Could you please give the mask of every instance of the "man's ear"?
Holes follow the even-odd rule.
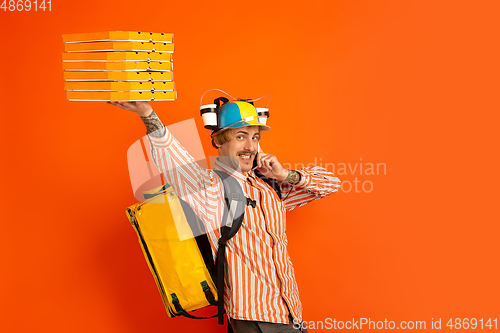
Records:
[[[212,146],[217,149],[221,148],[221,146],[217,141],[215,137],[213,137],[212,140]]]

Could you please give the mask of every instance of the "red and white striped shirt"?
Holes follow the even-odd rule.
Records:
[[[257,202],[256,209],[246,205],[245,215],[241,228],[233,238],[228,241],[225,254],[226,261],[224,301],[227,314],[233,319],[259,321],[288,324],[287,304],[293,318],[302,320],[302,309],[293,266],[287,251],[286,220],[286,212],[336,192],[340,187],[340,180],[322,167],[309,167],[297,170],[301,176],[300,182],[294,186],[281,184],[284,201],[280,200],[275,191],[266,183],[256,176],[253,171],[242,173],[222,163],[217,159],[214,168],[231,174],[240,184],[246,196]],[[162,139],[149,136],[155,162],[165,179],[182,199],[186,201],[207,227],[210,244],[215,258],[218,248],[218,242],[224,206],[223,183],[213,170],[201,168],[192,157],[180,144],[167,129]]]

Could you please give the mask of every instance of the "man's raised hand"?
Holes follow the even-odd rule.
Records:
[[[158,138],[164,136],[166,132],[165,127],[161,121],[152,108],[149,102],[145,101],[129,102],[120,102],[112,101],[108,103],[133,112],[138,114],[145,125],[147,129],[147,134]]]
[[[275,179],[279,181],[283,181],[287,178],[289,170],[282,167],[281,163],[278,161],[277,157],[271,154],[267,154],[260,151],[256,156],[258,170],[266,177]]]
[[[151,113],[153,110],[149,102],[145,101],[127,102],[123,102],[111,101],[106,103],[110,104],[136,113],[140,116],[143,117],[148,117]]]

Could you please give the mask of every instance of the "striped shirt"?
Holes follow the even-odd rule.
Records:
[[[229,173],[239,182],[246,197],[256,201],[256,207],[246,206],[244,220],[238,233],[227,242],[224,299],[226,313],[233,319],[259,321],[288,324],[288,308],[293,318],[302,320],[302,306],[294,273],[294,269],[287,250],[286,221],[286,212],[336,192],[340,187],[340,180],[322,167],[308,167],[298,170],[301,176],[300,182],[293,186],[280,183],[284,200],[280,200],[275,191],[266,183],[255,175],[253,171],[242,173],[222,163],[217,159],[213,168]],[[149,137],[155,162],[166,181],[171,185],[179,196],[188,203],[207,227],[207,233],[215,259],[217,253],[221,222],[224,209],[224,189],[221,179],[213,170],[201,168],[168,130],[162,138]]]

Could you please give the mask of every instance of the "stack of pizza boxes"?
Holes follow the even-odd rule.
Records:
[[[173,71],[172,54],[174,50],[173,34],[161,33],[118,31],[110,31],[99,33],[75,34],[63,35],[64,51],[62,56],[66,95],[68,101],[164,101],[177,99],[173,78]]]

